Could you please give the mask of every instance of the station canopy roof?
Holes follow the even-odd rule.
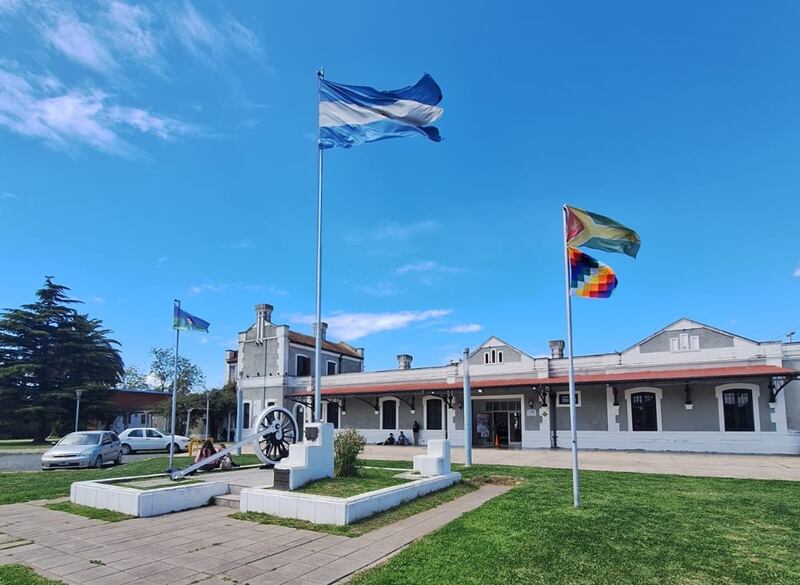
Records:
[[[588,374],[579,374],[575,376],[576,385],[621,384],[651,382],[695,382],[737,378],[768,377],[797,377],[800,372],[784,367],[765,365],[701,368],[687,368],[663,370],[650,370]],[[364,395],[433,392],[460,391],[463,385],[459,376],[454,383],[447,384],[446,380],[385,384],[359,384],[325,387],[321,388],[323,396]],[[568,376],[557,377],[519,377],[489,378],[471,377],[471,384],[474,389],[568,385]],[[288,396],[313,396],[313,390],[302,390],[289,393]]]

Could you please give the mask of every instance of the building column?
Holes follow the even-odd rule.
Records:
[[[614,406],[614,388],[610,385],[606,385],[607,403],[608,431],[611,432],[620,432],[619,416],[620,408],[618,404]]]
[[[777,395],[774,402],[769,403],[770,415],[770,419],[776,426],[776,432],[780,433],[784,433],[788,432],[788,428],[786,406],[785,400],[786,386]]]

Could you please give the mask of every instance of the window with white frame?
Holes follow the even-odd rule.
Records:
[[[311,361],[309,357],[304,355],[296,355],[296,376],[300,377],[305,376],[311,376]]]
[[[558,407],[569,407],[570,404],[569,393],[568,391],[566,392],[556,392],[556,403]],[[581,391],[576,391],[576,407],[581,407]]]
[[[443,430],[444,426],[444,401],[440,398],[434,397],[424,399],[425,421],[425,430]]]
[[[328,360],[326,364],[326,374],[329,375],[335,375],[337,372],[337,363],[336,361]]]
[[[484,364],[499,364],[503,363],[503,351],[495,349],[490,349],[492,350],[484,352]]]
[[[690,335],[687,333],[682,333],[677,337],[670,338],[670,351],[673,352],[698,351],[700,347],[699,335]]]
[[[334,425],[334,429],[339,429],[339,422],[340,410],[338,401],[327,401],[325,408],[325,421]]]
[[[398,427],[398,401],[395,399],[386,399],[381,401],[381,430],[396,430]]]

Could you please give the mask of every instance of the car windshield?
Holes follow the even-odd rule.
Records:
[[[58,444],[61,445],[98,445],[100,438],[100,434],[90,433],[71,433],[62,439]]]

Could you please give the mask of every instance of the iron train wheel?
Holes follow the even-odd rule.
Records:
[[[271,429],[270,432],[256,439],[256,454],[263,463],[273,465],[288,456],[290,445],[297,442],[299,433],[297,423],[289,410],[282,407],[272,406],[267,409],[259,416],[256,426],[256,432]]]

